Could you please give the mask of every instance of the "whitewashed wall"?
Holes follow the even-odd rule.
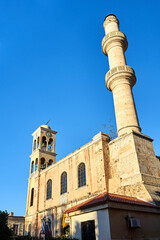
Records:
[[[111,240],[110,232],[109,217],[108,210],[106,209],[102,209],[104,210],[92,211],[94,212],[83,213],[79,215],[73,216],[71,218],[71,230],[72,236],[81,240],[81,222],[92,220],[95,220],[95,230],[96,240]]]

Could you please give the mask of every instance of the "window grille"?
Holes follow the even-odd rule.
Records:
[[[78,167],[78,187],[81,187],[86,185],[86,175],[85,164],[84,163],[80,163]]]
[[[65,172],[64,171],[61,175],[61,194],[68,192],[67,191],[67,173]]]
[[[50,178],[47,183],[47,194],[46,198],[47,200],[52,198],[52,181]]]

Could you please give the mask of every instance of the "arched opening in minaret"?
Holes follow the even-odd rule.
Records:
[[[48,163],[48,167],[49,166],[53,165],[53,160],[51,158]]]
[[[40,169],[42,170],[46,168],[46,163],[45,158],[41,158],[41,165]]]
[[[31,168],[31,173],[35,172],[34,171],[34,161],[32,161]]]
[[[48,142],[48,151],[53,151],[53,139],[51,137]]]
[[[46,138],[44,135],[42,138],[42,150],[46,150],[47,143]]]

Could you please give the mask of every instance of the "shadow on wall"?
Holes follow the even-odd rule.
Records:
[[[96,239],[101,240],[107,239],[111,239],[110,228],[109,214],[107,209],[103,209],[105,210],[101,210],[97,211],[97,224],[96,235]]]
[[[74,227],[73,231],[72,229],[73,239],[81,240],[81,229],[80,224],[77,220]]]

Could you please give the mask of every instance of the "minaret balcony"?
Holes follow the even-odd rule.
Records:
[[[108,55],[109,50],[113,47],[118,46],[122,47],[124,50],[125,51],[127,50],[128,46],[127,38],[126,38],[125,34],[119,31],[115,31],[111,32],[104,36],[103,40],[102,41],[102,48],[103,52],[107,57]]]
[[[108,90],[112,91],[115,86],[122,83],[127,83],[131,85],[132,88],[135,85],[136,81],[135,73],[133,69],[129,66],[125,65],[123,66],[118,66],[108,71],[105,77],[106,82],[106,86]]]

